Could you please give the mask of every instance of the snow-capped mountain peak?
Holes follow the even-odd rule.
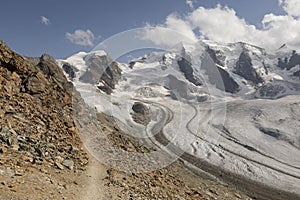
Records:
[[[212,96],[217,95],[210,91],[226,92],[230,96],[239,96],[243,98],[276,98],[297,92],[299,87],[300,70],[297,70],[300,63],[300,56],[296,51],[290,50],[285,45],[280,49],[270,53],[264,49],[253,45],[242,42],[225,44],[204,40],[194,44],[188,44],[180,43],[169,50],[165,52],[154,52],[145,57],[133,61],[127,65],[116,63],[103,51],[95,51],[88,53],[80,52],[64,60],[60,60],[59,63],[69,75],[69,79],[74,79],[78,82],[82,82],[94,84],[98,84],[103,74],[107,74],[105,69],[109,69],[113,62],[117,67],[118,71],[126,71],[126,74],[135,73],[138,69],[146,79],[149,79],[149,68],[158,73],[157,78],[162,74],[171,75],[177,79],[184,82],[189,93],[204,93],[208,93]],[[116,77],[122,76],[120,72]],[[164,84],[163,87],[170,87]],[[216,87],[216,91],[211,89]],[[211,88],[209,92],[207,87]],[[114,80],[115,84],[118,83]]]
[[[75,85],[88,105],[116,119],[120,129],[139,138],[148,138],[149,134],[153,134],[150,143],[155,139],[155,144],[169,152],[168,146],[164,146],[164,142],[170,140],[175,148],[174,152],[179,148],[189,158],[184,161],[192,163],[196,160],[204,161],[223,170],[251,180],[289,191],[294,192],[299,191],[299,135],[297,131],[299,126],[299,99],[285,96],[300,93],[300,53],[283,48],[269,52],[262,48],[245,43],[222,44],[209,41],[202,41],[193,45],[179,44],[175,47],[165,52],[153,52],[146,56],[133,60],[128,64],[121,64],[114,61],[104,52],[79,53],[59,62],[69,78]],[[148,111],[148,118],[139,114],[147,112],[138,110],[137,106]],[[286,156],[290,152],[297,156],[290,158]],[[268,99],[277,99],[272,102]]]

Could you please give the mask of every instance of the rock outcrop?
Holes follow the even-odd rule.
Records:
[[[299,77],[300,80],[300,70],[295,72],[294,71],[293,75]]]
[[[255,84],[258,84],[263,82],[263,80],[256,71],[253,67],[252,61],[250,56],[247,52],[243,51],[240,55],[238,61],[237,60],[235,71],[236,69],[236,74],[240,75],[241,76],[246,79],[246,80],[251,81]]]
[[[194,71],[192,67],[192,65],[186,58],[182,58],[176,63],[178,63],[180,70],[184,75],[187,80],[197,86],[198,86],[202,85],[201,81],[197,80],[194,75]]]
[[[226,57],[223,55],[222,54],[219,50],[214,50],[208,46],[206,47],[206,51],[210,56],[213,59],[214,63],[215,63],[221,66],[224,66],[225,65],[225,61]]]
[[[257,90],[256,95],[257,96],[261,98],[271,99],[281,97],[286,92],[286,88],[283,86],[284,84],[283,82],[279,82],[279,80],[277,84],[275,83],[270,84],[270,83],[264,85]]]
[[[214,85],[219,89],[226,92],[235,93],[239,91],[239,86],[235,81],[229,74],[227,71],[216,65],[214,60],[212,59],[210,54],[206,54],[202,60],[201,69],[203,69],[208,77],[209,82]]]
[[[192,83],[196,86],[201,86],[203,84],[194,74],[194,69],[192,67],[191,59],[187,53],[186,53],[184,48],[182,48],[182,56],[177,62],[180,70],[184,75],[187,80]]]
[[[98,87],[101,90],[107,93],[107,94],[111,94],[116,85],[118,81],[121,77],[121,70],[116,62],[112,62],[105,70],[105,73],[103,73],[100,79],[100,83]]]
[[[113,61],[108,55],[102,54],[104,55],[99,55],[96,53],[91,53],[86,55],[83,59],[87,68],[85,72],[79,77],[78,76],[80,82],[87,83],[94,85],[98,85],[98,88],[104,92],[108,94],[110,94],[115,87],[116,84],[121,77],[121,70],[118,65],[118,63]],[[70,80],[74,79],[78,70],[70,64],[65,62],[64,62],[62,66],[62,67],[69,76]]]
[[[130,114],[135,122],[144,125],[146,125],[151,121],[150,116],[150,110],[147,106],[142,103],[138,102],[135,102],[132,107],[132,109],[134,112]]]
[[[75,67],[68,63],[63,63],[62,68],[68,75],[70,80],[73,81],[76,76],[76,72],[80,71]]]
[[[105,55],[101,56],[99,56],[95,54],[89,54],[83,58],[88,68],[84,74],[79,78],[80,81],[85,83],[96,84],[98,83],[106,68],[109,67],[112,62],[113,62],[112,59]]]
[[[65,160],[71,160],[78,169],[86,163],[83,158],[85,154],[80,149],[82,145],[76,131],[72,108],[73,88],[71,83],[67,81],[61,69],[53,58],[45,54],[40,58],[26,58],[19,55],[6,46],[4,42],[0,41],[0,145],[1,165],[8,166],[12,168],[18,165],[31,166],[47,165],[57,168]]]
[[[298,65],[300,65],[300,54],[296,53],[296,51],[293,51],[291,56],[289,59],[288,57],[282,58],[278,58],[278,67],[280,67],[280,68],[289,70],[294,67]]]

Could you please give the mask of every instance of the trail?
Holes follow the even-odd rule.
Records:
[[[104,189],[104,183],[105,185],[104,179],[107,175],[105,166],[95,159],[93,156],[89,155],[89,162],[87,166],[87,168],[80,181],[84,188],[80,191],[79,195],[81,200],[105,200],[107,199],[106,195],[106,191]]]

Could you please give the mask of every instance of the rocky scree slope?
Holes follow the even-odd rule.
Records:
[[[81,148],[82,144],[76,132],[72,112],[72,108],[73,86],[64,76],[61,69],[57,65],[55,60],[50,55],[44,55],[39,58],[27,58],[19,55],[8,48],[4,42],[0,41],[0,167],[15,170],[20,167],[24,170],[29,166],[36,166],[37,167],[45,165],[55,168],[62,168],[66,167],[70,169],[81,168],[87,163],[86,155]]]

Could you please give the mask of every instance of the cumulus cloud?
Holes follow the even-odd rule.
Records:
[[[152,41],[155,45],[167,46],[168,47],[176,45],[178,42],[183,41],[189,43],[196,42],[197,38],[190,25],[189,22],[185,21],[182,19],[178,18],[175,14],[172,14],[167,17],[165,24],[162,25],[152,26],[148,24],[145,29],[146,31],[144,32],[143,39]]]
[[[289,15],[297,17],[300,17],[300,1],[298,0],[279,0],[279,3],[287,13]]]
[[[46,17],[45,16],[41,16],[40,18],[40,22],[45,25],[49,25],[50,24],[50,20]]]
[[[83,46],[92,46],[94,45],[93,41],[94,42],[95,37],[92,31],[90,30],[86,30],[78,29],[73,32],[75,33],[68,33],[68,31],[65,35],[68,40],[72,43]]]
[[[195,0],[186,0],[186,4],[192,9],[194,9],[194,6]]]
[[[234,42],[243,40],[247,40],[253,35],[256,30],[255,26],[247,24],[245,20],[237,17],[236,12],[234,10],[227,7],[222,8],[220,4],[215,8],[207,9],[203,7],[200,7],[191,13],[186,19],[191,22],[193,28],[198,29],[202,33],[202,37],[206,37],[212,40],[223,42]]]
[[[180,42],[182,39],[177,37],[173,40],[167,36],[171,34],[163,33],[162,28],[167,28],[178,32],[194,41],[201,39],[207,39],[219,42],[229,43],[234,42],[245,42],[260,46],[269,49],[279,48],[284,42],[293,48],[300,50],[299,42],[300,36],[300,19],[296,17],[292,10],[287,11],[287,15],[266,14],[261,22],[263,28],[258,28],[255,26],[250,24],[244,19],[236,15],[235,10],[226,6],[217,5],[215,8],[209,8],[199,7],[187,15],[182,17],[172,14],[167,17],[165,23],[148,28],[149,31],[145,33],[144,39],[150,40],[154,42],[164,42],[174,46],[174,42]],[[294,2],[294,0],[280,0],[283,2],[279,2],[288,8],[289,3]]]

